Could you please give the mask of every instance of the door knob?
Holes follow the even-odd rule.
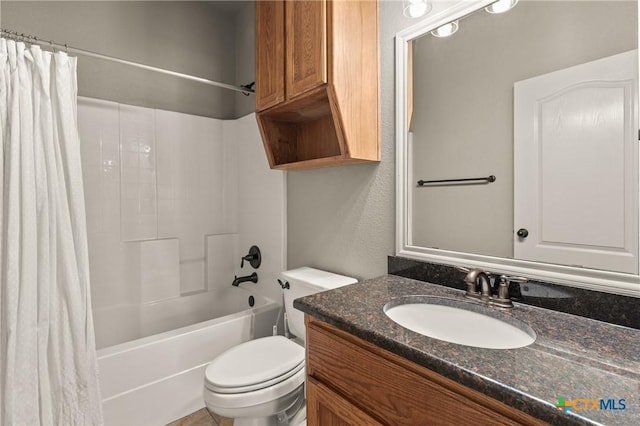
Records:
[[[517,232],[516,235],[520,238],[526,238],[529,234],[528,230],[524,228],[520,228]]]

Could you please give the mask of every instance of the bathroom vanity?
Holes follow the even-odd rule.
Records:
[[[545,423],[522,412],[385,350],[321,321],[308,317],[307,323],[308,337],[307,385],[308,409],[308,423],[320,425],[347,423],[355,425],[362,424],[392,424],[396,425],[437,424],[520,424],[533,425]]]
[[[536,341],[530,345],[515,349],[498,350],[459,345],[428,337],[401,327],[383,313],[385,303],[414,294],[464,301],[463,291],[390,275],[296,300],[295,306],[307,314],[307,404],[309,425],[342,424],[383,424],[404,425],[427,424],[640,424],[640,331],[571,315],[520,304],[506,314],[529,325],[535,331]],[[603,409],[593,409],[592,403],[580,400],[604,401]],[[562,401],[575,404],[572,409],[564,410],[557,407]]]

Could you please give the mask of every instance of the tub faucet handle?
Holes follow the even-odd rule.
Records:
[[[241,258],[241,268],[243,268],[245,261],[249,262],[251,266],[255,269],[259,268],[261,261],[261,253],[259,247],[254,245],[250,247],[249,253]]]

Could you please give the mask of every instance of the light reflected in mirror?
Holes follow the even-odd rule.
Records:
[[[458,33],[446,38],[435,38],[428,32],[408,44],[413,64],[411,95],[413,110],[407,113],[409,123],[407,188],[411,221],[406,245],[442,250],[627,273],[638,274],[638,225],[637,76],[638,14],[636,1],[521,1],[505,14],[487,14],[483,9],[460,20]],[[419,186],[417,181],[486,177],[495,175],[495,182],[436,183]]]

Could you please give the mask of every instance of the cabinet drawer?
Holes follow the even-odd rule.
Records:
[[[381,424],[348,401],[333,392],[312,378],[309,378],[306,385],[307,401],[314,401],[307,408],[307,426],[383,426]]]
[[[400,425],[428,424],[433,425],[470,424],[485,425],[544,424],[522,412],[395,355],[324,323],[312,320],[307,323],[307,371],[309,375],[385,424]]]

